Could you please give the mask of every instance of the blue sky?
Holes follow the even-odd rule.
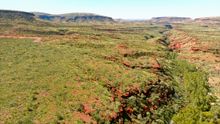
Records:
[[[65,13],[78,12],[86,12],[109,16],[114,18],[135,19],[147,19],[152,17],[163,16],[181,16],[190,17],[197,18],[195,17],[216,16],[220,16],[220,0],[0,0],[0,9],[19,10],[31,12],[29,11],[37,11],[50,13],[55,14]]]

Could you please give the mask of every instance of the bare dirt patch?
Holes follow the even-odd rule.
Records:
[[[42,41],[42,38],[41,37],[37,37],[25,36],[11,35],[0,35],[0,38],[6,38],[19,39],[32,39],[34,43],[35,42],[38,43]]]
[[[74,112],[73,115],[74,117],[72,118],[75,118],[77,120],[81,120],[85,123],[92,124],[97,124],[96,121],[94,121],[90,115],[80,112]]]

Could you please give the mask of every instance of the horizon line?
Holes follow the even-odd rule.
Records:
[[[91,14],[103,16],[110,17],[117,20],[132,20],[130,21],[134,20],[141,21],[152,19],[154,18],[165,17],[170,17],[185,18],[189,18],[195,20],[193,19],[202,18],[211,18],[220,17],[220,15],[218,16],[199,16],[195,17],[189,16],[169,16],[171,15],[167,16],[163,16],[165,15],[159,16],[154,16],[147,18],[124,18],[118,17],[120,18],[114,17],[113,17],[106,15],[96,13],[90,12],[82,12],[76,11],[78,12],[74,11],[76,12],[72,12],[56,13],[45,12],[39,11],[32,11],[18,10],[14,9],[16,10],[8,9],[0,9],[0,11],[16,11],[20,12],[35,13],[43,13],[53,15],[58,15],[67,14],[76,13],[76,14],[78,13]]]

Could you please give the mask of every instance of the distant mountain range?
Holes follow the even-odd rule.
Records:
[[[94,21],[103,22],[114,22],[114,20],[110,17],[104,16],[88,13],[72,13],[56,15],[52,14],[37,12],[26,12],[18,11],[4,10],[0,10],[0,20],[4,19],[5,20],[13,20],[28,21],[41,20],[45,21],[62,22],[90,22]]]
[[[148,22],[160,24],[160,23],[164,24],[171,23],[191,23],[206,24],[220,24],[220,17],[206,17],[193,19],[186,17],[155,17],[149,20],[148,21]]]
[[[33,21],[40,20],[52,22],[63,22],[67,23],[72,22],[145,22],[142,20],[128,20],[118,19],[114,20],[113,18],[90,13],[76,13],[60,14],[54,15],[56,14],[52,14],[37,12],[26,12],[18,11],[4,10],[0,10],[0,21],[4,20],[5,21],[9,20],[28,21]],[[155,17],[149,20],[144,20],[147,22],[160,24],[175,23],[190,23],[209,24],[220,24],[220,17],[208,17],[192,19],[187,17]]]

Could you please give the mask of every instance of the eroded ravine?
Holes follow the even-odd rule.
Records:
[[[178,57],[181,59],[189,61],[191,63],[196,64],[196,66],[206,71],[209,75],[208,81],[209,85],[213,88],[213,92],[215,96],[217,96],[220,100],[220,57],[216,55],[209,51],[209,49],[211,49],[207,44],[203,44],[196,38],[191,36],[185,32],[183,31],[177,30],[173,30],[169,33],[168,38],[170,42],[169,48],[170,48],[176,52],[178,53]]]

